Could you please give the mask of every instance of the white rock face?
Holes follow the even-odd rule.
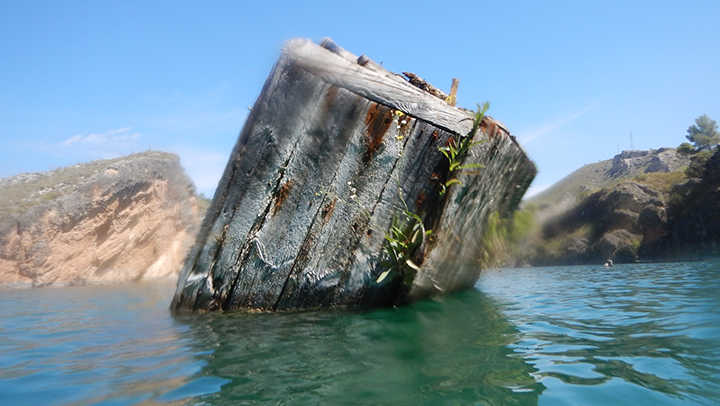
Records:
[[[20,193],[22,187],[33,189],[34,184],[42,186],[22,196],[14,213],[7,210],[0,218],[0,285],[17,287],[55,285],[108,283],[174,275],[179,272],[186,252],[192,244],[199,222],[198,208],[192,183],[181,167],[177,156],[158,152],[148,152],[130,156],[120,160],[102,161],[40,174],[24,174],[0,180],[0,193]],[[31,206],[25,210],[23,202]]]

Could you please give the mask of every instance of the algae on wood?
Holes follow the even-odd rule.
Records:
[[[487,142],[473,148],[465,162],[485,165],[483,169],[460,171],[462,186],[454,185],[442,196],[441,185],[448,171],[447,159],[438,148],[471,131],[473,115],[419,89],[362,56],[358,58],[327,40],[320,46],[305,40],[293,40],[286,46],[252,110],[234,148],[196,242],[182,270],[172,309],[208,310],[241,308],[269,310],[333,306],[381,306],[403,303],[423,297],[472,287],[481,272],[477,263],[483,226],[491,212],[505,213],[515,208],[535,175],[535,167],[502,125],[487,117],[475,139],[486,138]],[[406,208],[422,219],[425,229],[434,231],[431,239],[413,256],[421,269],[414,275],[395,274],[383,279],[383,248],[392,220],[401,215]]]

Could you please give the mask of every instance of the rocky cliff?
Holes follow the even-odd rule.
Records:
[[[667,205],[668,221],[662,238],[658,238],[643,244],[640,251],[640,256],[659,259],[689,258],[720,254],[720,150],[717,150],[704,165],[699,177],[691,177],[683,182],[676,184],[671,191],[671,198]]]
[[[119,159],[96,161],[43,173],[22,174],[0,180],[0,285],[19,287],[58,284],[85,284],[115,282],[178,274],[187,250],[194,240],[200,217],[193,184],[184,172],[176,155],[159,152],[146,152]]]
[[[601,263],[610,258],[617,262],[632,262],[638,259],[637,254],[642,243],[661,238],[666,234],[667,219],[666,204],[661,193],[645,185],[635,182],[624,182],[616,186],[607,188],[592,194],[571,209],[553,218],[545,224],[542,231],[544,242],[554,241],[559,249],[553,253],[547,252],[535,261],[545,264],[564,264]]]
[[[541,232],[533,247],[534,253],[525,261],[537,265],[601,263],[610,258],[617,262],[652,261],[690,258],[717,252],[720,236],[720,152],[716,152],[711,159],[700,164],[697,156],[679,154],[671,147],[653,151],[625,151],[613,159],[596,165],[605,164],[599,176],[604,179],[604,187],[594,190],[589,187],[575,189],[575,193],[558,194],[556,189],[555,199],[562,199],[567,203],[553,205],[545,195],[540,211]],[[583,186],[583,176],[580,170],[561,182]],[[700,171],[685,171],[686,166],[691,165],[702,165]],[[584,184],[594,184],[592,179]]]
[[[690,164],[690,156],[678,153],[675,148],[661,148],[647,151],[639,150],[623,151],[611,159],[583,166],[561,180],[545,191],[526,200],[548,208],[557,208],[563,211],[567,209],[567,203],[560,206],[561,202],[575,203],[581,198],[599,190],[643,174],[676,172]]]

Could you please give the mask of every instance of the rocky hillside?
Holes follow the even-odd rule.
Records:
[[[524,257],[519,261],[536,265],[603,263],[608,257],[617,262],[682,259],[710,254],[717,251],[720,238],[720,152],[715,153],[709,161],[706,157],[679,154],[672,147],[649,151],[625,151],[612,159],[583,167],[567,177],[549,190],[526,203],[526,207],[534,207],[538,227],[529,241],[525,241]],[[688,171],[687,166],[696,169]]]
[[[590,193],[632,178],[638,175],[650,173],[663,173],[679,171],[690,164],[690,156],[677,153],[676,148],[661,148],[656,150],[644,151],[624,151],[613,158],[596,163],[586,165],[567,176],[545,191],[527,200],[542,206],[547,205],[555,205],[561,201],[570,201],[574,202]]]
[[[96,161],[42,173],[22,174],[0,180],[0,286],[44,286],[54,284],[82,284],[116,282],[171,275],[179,272],[187,249],[193,242],[200,220],[200,211],[193,184],[180,165],[179,158],[172,154],[150,151],[118,159]]]
[[[659,238],[643,243],[639,253],[641,257],[664,259],[671,259],[681,257],[697,257],[710,254],[715,255],[720,254],[720,149],[710,157],[698,177],[690,177],[687,181],[679,183],[672,188],[670,199],[667,203],[668,220],[665,233]]]

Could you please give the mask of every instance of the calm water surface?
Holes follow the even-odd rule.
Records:
[[[485,273],[474,290],[405,307],[361,312],[330,310],[268,314],[239,313],[172,316],[167,309],[174,290],[174,281],[158,281],[107,287],[53,288],[0,292],[0,404],[25,405],[467,405],[720,405],[720,262],[689,263],[620,265],[607,270],[599,267],[564,267],[492,270]]]

